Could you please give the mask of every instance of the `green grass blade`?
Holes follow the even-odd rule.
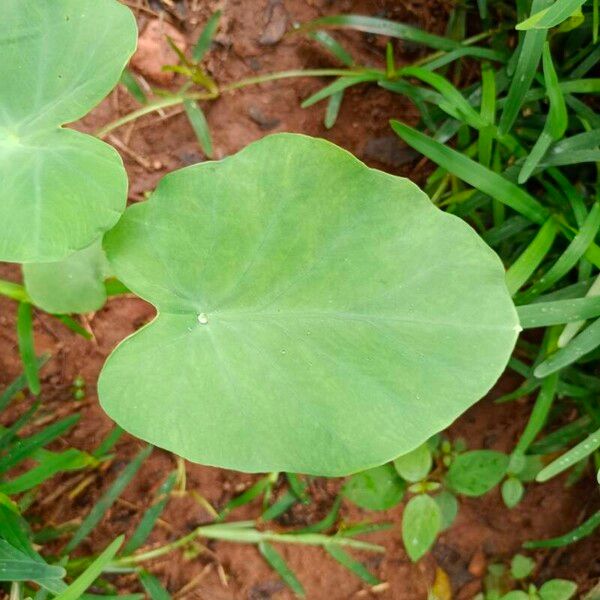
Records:
[[[571,270],[583,256],[593,242],[600,227],[600,203],[595,203],[584,223],[565,251],[545,274],[533,285],[519,297],[518,302],[520,304],[531,302],[534,298],[551,287]]]
[[[342,496],[337,496],[334,501],[332,507],[325,517],[320,521],[296,531],[296,533],[302,534],[303,533],[321,533],[334,527],[337,522],[342,501]]]
[[[510,131],[525,101],[526,94],[530,88],[536,73],[546,38],[546,30],[531,30],[526,32],[521,49],[499,124],[500,134],[505,134]],[[548,0],[534,0],[532,4],[532,10],[537,12],[549,5]]]
[[[345,28],[380,35],[392,37],[424,45],[439,50],[452,50],[461,46],[458,42],[444,37],[428,33],[416,27],[385,19],[375,17],[356,15],[335,15],[318,18],[302,25],[297,31],[303,32],[331,28]]]
[[[598,511],[579,526],[570,532],[561,536],[545,540],[530,541],[525,543],[524,547],[528,549],[547,548],[555,548],[568,545],[580,540],[585,537],[591,535],[600,524],[600,511]]]
[[[4,410],[4,409],[18,392],[22,391],[27,385],[27,380],[25,374],[21,374],[16,379],[12,381],[0,396],[0,411]],[[50,354],[43,354],[37,358],[37,369],[40,370],[50,358]]]
[[[99,445],[92,453],[93,457],[99,458],[103,457],[109,453],[114,447],[125,431],[119,426],[115,425]]]
[[[551,302],[540,302],[526,305],[518,306],[517,310],[521,324],[524,329],[542,327],[567,323],[582,323],[587,319],[594,318],[600,316],[600,296],[592,296],[583,298],[562,300]],[[561,344],[559,339],[559,347],[564,347],[565,343]]]
[[[258,545],[259,550],[265,559],[269,564],[279,575],[288,587],[293,591],[295,595],[301,598],[305,598],[305,592],[303,587],[280,554],[276,551],[272,545],[266,542],[260,542]]]
[[[556,0],[552,6],[534,13],[527,19],[516,25],[516,30],[549,29],[558,25],[568,18],[583,5],[586,0]]]
[[[17,334],[19,351],[29,389],[33,395],[37,395],[41,392],[37,361],[34,344],[32,305],[26,302],[21,302],[18,307],[17,320]]]
[[[528,422],[514,450],[514,454],[524,455],[529,447],[543,428],[547,420],[551,408],[555,398],[558,379],[558,375],[555,373],[544,379],[533,409]]]
[[[555,220],[551,217],[545,222],[529,245],[506,272],[506,281],[509,292],[513,295],[527,282],[541,263],[551,248],[557,233],[557,228]]]
[[[162,513],[169,499],[169,495],[174,486],[177,479],[177,471],[170,473],[158,490],[155,501],[145,513],[136,529],[123,548],[123,554],[127,555],[131,554],[145,543],[152,531],[158,519]]]
[[[125,69],[121,76],[120,82],[129,92],[140,104],[145,104],[148,102],[148,98],[138,83],[135,77],[129,69]]]
[[[288,491],[265,510],[261,516],[261,520],[264,522],[278,518],[290,508],[299,501],[297,496],[292,491]]]
[[[543,224],[548,216],[548,211],[540,203],[521,188],[498,174],[480,165],[463,154],[432,139],[412,128],[392,119],[391,124],[392,128],[404,141],[436,163],[479,190],[512,208],[536,223]]]
[[[343,550],[341,548],[333,547],[327,547],[326,550],[336,561],[370,585],[376,585],[382,582],[372,574],[361,562],[356,560]]]
[[[563,368],[573,363],[596,348],[600,345],[600,319],[597,319],[572,340],[567,346],[558,350],[550,356],[536,368],[534,373],[536,377],[542,378]]]
[[[478,148],[478,153],[479,163],[483,166],[489,168],[491,163],[494,134],[494,126],[496,115],[496,82],[495,73],[488,63],[482,64],[482,92],[480,113],[482,121],[488,125],[479,129]]]
[[[13,439],[20,429],[26,425],[31,419],[40,406],[40,402],[36,402],[9,427],[0,431],[0,450],[3,450],[7,445],[13,441]]]
[[[309,33],[310,38],[316,41],[335,57],[338,60],[346,66],[350,67],[354,65],[354,60],[350,54],[340,43],[327,33],[324,31],[314,31]]]
[[[542,469],[536,477],[536,481],[540,482],[544,482],[556,476],[574,465],[580,461],[585,459],[597,450],[600,446],[600,429],[598,429],[578,444],[569,450],[560,457]]]
[[[49,565],[39,559],[35,559],[22,552],[4,540],[0,538],[0,581],[33,581],[53,579],[60,579],[65,576],[66,572],[62,567]]]
[[[75,333],[88,340],[90,340],[93,338],[92,334],[81,326],[75,319],[68,315],[62,314],[52,314],[52,316],[65,325],[69,329]]]
[[[566,346],[585,325],[585,319],[590,317],[582,317],[582,320],[574,322],[568,322],[558,339],[558,347],[561,348]],[[600,274],[588,290],[587,289],[585,300],[595,297],[600,296]]]
[[[62,420],[47,427],[41,431],[27,438],[21,439],[10,448],[10,452],[0,458],[0,473],[8,470],[18,464],[23,460],[32,456],[38,450],[58,437],[76,423],[79,419],[79,415],[73,415]]]
[[[92,508],[65,548],[64,553],[70,553],[88,536],[126,487],[140,468],[142,464],[152,451],[152,446],[148,445],[142,450],[137,455],[123,470],[119,475],[115,481]]]
[[[440,103],[439,107],[450,115],[458,120],[466,122],[472,127],[479,129],[486,126],[486,122],[461,93],[461,92],[444,77],[438,74],[421,67],[415,67],[409,66],[399,70],[398,74],[405,77],[414,77],[426,83],[434,88],[442,95],[444,102]]]
[[[327,107],[324,119],[324,124],[327,129],[331,129],[334,125],[337,119],[341,105],[344,95],[344,90],[340,90],[330,96]]]
[[[195,133],[201,148],[207,157],[212,158],[213,156],[213,149],[211,136],[207,121],[203,112],[198,103],[192,100],[186,99],[183,104],[189,121]]]
[[[211,15],[203,29],[193,50],[192,55],[194,61],[199,62],[204,56],[208,49],[209,49],[215,34],[218,28],[219,22],[221,15],[221,11],[217,10]]]
[[[248,504],[265,492],[272,483],[271,477],[268,475],[263,477],[249,488],[239,495],[230,500],[219,513],[219,521],[224,520],[231,511],[241,506]]]
[[[86,453],[73,448],[71,448],[59,454],[49,453],[39,460],[39,465],[31,469],[11,480],[0,483],[0,492],[10,495],[19,494],[39,485],[52,477],[58,473],[79,470],[97,463],[94,458]]]
[[[148,595],[151,600],[171,600],[171,596],[156,577],[147,571],[141,571],[139,574],[139,579]]]
[[[469,46],[465,46],[445,53],[441,56],[427,61],[421,65],[428,70],[436,70],[464,57],[470,57],[502,63],[506,63],[507,59],[506,54],[492,49]]]
[[[118,551],[123,541],[123,536],[119,536],[105,549],[83,573],[65,590],[57,596],[54,600],[78,600],[82,595],[94,582],[114,557]]]
[[[526,182],[546,153],[552,142],[560,139],[566,131],[568,120],[566,105],[552,60],[548,43],[545,42],[543,52],[543,67],[545,84],[550,104],[549,112],[544,124],[544,128],[533,148],[525,160],[518,177],[518,181],[521,185]]]
[[[306,99],[301,104],[301,108],[306,108],[347,88],[364,82],[378,80],[382,75],[376,72],[370,72],[356,76],[344,76],[337,79],[329,85],[327,85]]]

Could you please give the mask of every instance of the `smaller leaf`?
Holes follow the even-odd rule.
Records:
[[[516,25],[516,30],[543,29],[549,29],[558,25],[567,19],[584,4],[585,0],[557,0],[551,7],[536,12],[524,21]]]
[[[171,600],[171,596],[164,588],[158,579],[150,573],[146,571],[141,571],[139,575],[140,581],[151,600]]]
[[[218,27],[222,11],[218,10],[211,15],[203,29],[194,48],[192,55],[194,61],[199,62],[203,57],[210,46]]]
[[[452,600],[452,587],[450,579],[447,573],[439,567],[436,567],[434,582],[427,600]]]
[[[440,509],[437,503],[429,495],[420,495],[412,498],[405,507],[402,518],[402,537],[407,553],[412,561],[415,562],[427,552],[434,542],[441,528],[442,522],[442,517]]]
[[[282,579],[298,597],[303,598],[305,597],[304,588],[278,552],[274,549],[272,545],[266,542],[260,542],[258,545],[260,552],[274,570],[275,569]]]
[[[206,118],[198,103],[192,100],[187,99],[183,101],[186,114],[193,129],[200,145],[205,155],[211,159],[213,156],[213,152],[212,139]]]
[[[506,454],[490,450],[476,450],[467,452],[458,456],[451,465],[447,477],[447,483],[456,492],[469,496],[479,496],[485,494],[501,481],[505,474],[509,463],[509,458]]]
[[[347,569],[351,571],[361,579],[370,585],[376,585],[380,583],[380,580],[371,573],[361,562],[356,560],[342,549],[334,546],[327,546],[326,551],[338,562]]]
[[[393,461],[394,467],[401,477],[410,482],[417,482],[422,480],[428,475],[432,465],[432,456],[428,445],[425,443],[409,453],[399,457]]]
[[[78,600],[82,595],[94,582],[102,572],[107,564],[111,561],[118,551],[123,541],[123,536],[119,536],[105,549],[83,573],[66,589],[55,598],[55,600]]]
[[[129,69],[125,69],[121,76],[120,82],[129,92],[140,104],[146,104],[148,101],[146,95],[140,86],[134,75]]]
[[[354,63],[352,56],[348,53],[342,45],[330,35],[324,31],[320,30],[309,33],[309,37],[318,42],[342,63],[346,66],[351,67]]]
[[[32,394],[37,396],[40,392],[40,383],[38,371],[38,364],[35,352],[34,343],[33,324],[32,305],[26,302],[21,302],[18,307],[17,320],[17,334],[19,350],[28,386]]]
[[[511,562],[511,574],[514,579],[523,579],[531,575],[536,565],[534,560],[521,554],[516,554],[513,558]]]
[[[573,582],[561,579],[553,579],[543,584],[539,590],[539,594],[542,600],[568,600],[574,596],[577,590],[577,585]]]
[[[396,505],[401,501],[406,489],[406,483],[399,477],[392,464],[387,464],[354,474],[345,484],[343,488],[343,494],[349,500],[362,508],[370,510],[386,510]]]
[[[63,567],[57,566],[51,566],[40,560],[31,557],[17,549],[3,539],[0,539],[0,581],[35,581],[53,579],[61,579],[66,573]]]
[[[501,492],[504,503],[509,508],[515,507],[522,499],[524,492],[524,487],[521,481],[515,477],[509,477],[502,483]]]
[[[454,521],[459,511],[459,505],[458,500],[454,494],[446,490],[442,490],[439,494],[432,496],[440,508],[442,519],[441,531],[450,527]]]

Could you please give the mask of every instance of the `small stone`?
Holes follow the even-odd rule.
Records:
[[[287,12],[281,0],[270,0],[266,10],[267,18],[267,22],[259,41],[260,45],[273,45],[280,41],[286,32],[288,20]]]
[[[372,138],[367,141],[363,154],[366,159],[376,161],[388,167],[397,168],[412,161],[418,156],[416,152],[401,142],[397,136],[393,135],[384,135],[384,136]]]
[[[263,130],[270,130],[278,126],[281,122],[279,119],[267,116],[258,106],[251,105],[247,111],[250,118]]]
[[[481,578],[485,575],[487,568],[487,560],[484,552],[479,548],[473,555],[469,563],[468,570],[470,574],[477,578]]]

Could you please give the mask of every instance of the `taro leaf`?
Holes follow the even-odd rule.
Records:
[[[353,475],[345,484],[343,488],[343,493],[345,497],[355,504],[368,510],[386,510],[396,505],[402,500],[407,484],[400,478],[392,465],[386,464]]]
[[[519,329],[499,259],[461,219],[440,212],[410,181],[370,169],[346,152],[325,141],[294,134],[278,134],[262,139],[231,158],[188,167],[164,177],[150,201],[132,206],[103,242],[114,275],[133,291],[158,307],[158,318],[122,343],[108,359],[99,382],[100,399],[107,413],[128,431],[193,461],[247,471],[285,471],[336,476],[363,470],[410,451],[446,426],[488,390],[505,367]]]
[[[2,184],[0,207],[0,260],[20,262],[56,261],[88,245],[116,222],[125,205],[127,180],[121,159],[113,148],[95,138],[61,126],[82,117],[104,97],[118,81],[125,64],[135,49],[137,32],[132,12],[115,0],[54,0],[50,2],[35,0],[3,0],[0,27],[0,78],[2,89],[0,96],[0,180]]]
[[[106,292],[104,280],[108,273],[108,264],[99,240],[88,247],[74,253],[61,261],[46,263],[31,263],[23,266],[23,272],[26,289],[33,302],[46,311],[52,313],[83,313],[97,310],[102,307],[106,300]]]

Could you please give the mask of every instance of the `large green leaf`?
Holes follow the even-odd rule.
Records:
[[[51,313],[83,313],[97,310],[102,307],[106,300],[106,292],[104,280],[108,273],[108,265],[99,240],[88,247],[74,253],[61,261],[45,263],[31,263],[23,266],[23,272],[25,284],[28,294],[36,305]]]
[[[132,12],[115,0],[54,0],[50,2],[35,0],[3,0],[0,27],[0,78],[2,89],[0,96],[0,180],[3,186],[0,201],[0,259],[18,262],[33,262],[60,260],[72,252],[87,246],[115,223],[125,206],[127,179],[120,157],[113,148],[95,138],[61,126],[82,117],[105,96],[118,81],[122,70],[135,48],[137,32]]]
[[[505,367],[519,329],[499,259],[466,223],[435,208],[426,196],[410,181],[371,169],[329,142],[292,134],[268,136],[229,159],[192,166],[164,177],[150,201],[132,206],[104,241],[112,271],[126,286],[158,307],[158,318],[121,344],[109,358],[98,381],[101,403],[110,416],[132,433],[197,462],[249,471],[280,470],[338,476],[375,466],[413,449],[456,418],[487,391]]]

